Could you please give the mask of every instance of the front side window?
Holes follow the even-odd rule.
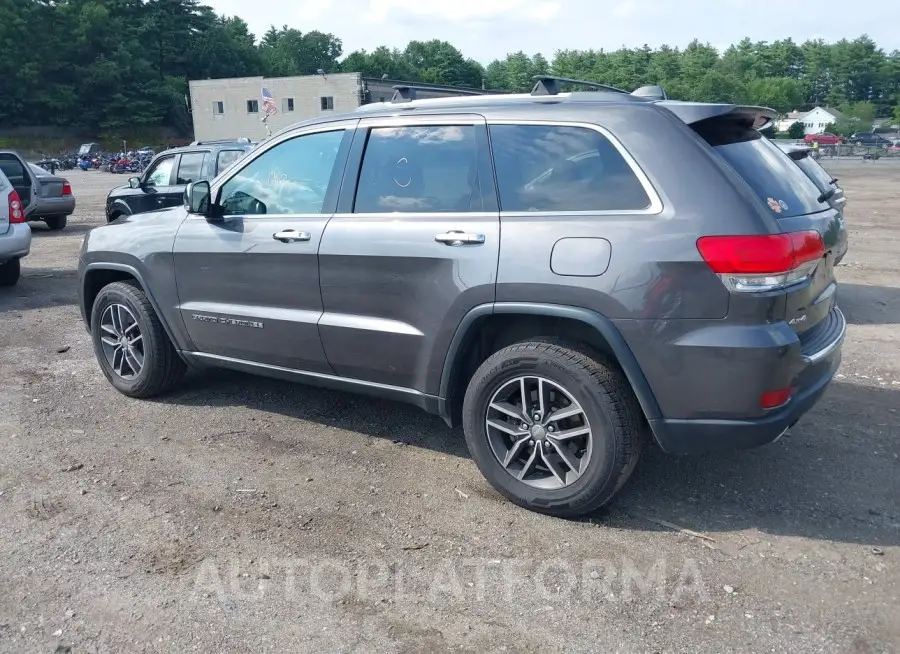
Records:
[[[509,212],[622,211],[642,210],[651,206],[650,198],[634,171],[619,151],[603,134],[589,128],[547,125],[492,125],[490,131],[500,198],[501,210]]]
[[[274,215],[317,214],[321,212],[332,173],[345,132],[341,130],[304,135],[283,142],[266,151],[239,171],[222,186],[219,203],[227,215],[265,214]]]
[[[375,128],[371,130],[363,159],[354,209],[355,213],[425,212],[466,212],[483,210],[478,173],[475,127],[471,125],[451,126],[415,126],[396,128]]]
[[[171,156],[160,159],[148,172],[145,184],[148,186],[168,186],[170,183],[172,170],[174,163],[174,157]]]
[[[203,152],[191,153],[182,154],[179,164],[176,181],[177,185],[188,184],[202,179],[202,174],[203,164],[207,153]]]

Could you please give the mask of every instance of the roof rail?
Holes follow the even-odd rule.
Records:
[[[583,86],[587,86],[597,90],[611,91],[618,93],[627,93],[627,91],[604,84],[586,80],[573,79],[550,75],[537,75],[532,78],[536,82],[531,92],[531,95],[558,95],[560,92],[561,84],[575,84]]]
[[[415,84],[404,84],[393,86],[394,94],[391,100],[392,103],[405,103],[417,100],[417,91],[447,94],[452,93],[459,96],[476,96],[485,95],[484,93],[470,89],[441,87]]]
[[[239,137],[234,139],[201,140],[197,140],[190,143],[191,146],[208,145],[214,144],[229,143],[252,143],[248,137]]]

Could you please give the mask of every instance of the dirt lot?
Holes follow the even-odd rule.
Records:
[[[651,450],[612,509],[590,521],[569,522],[528,513],[505,502],[489,488],[465,453],[462,435],[412,407],[234,374],[193,376],[183,390],[155,401],[134,401],[117,394],[100,374],[76,307],[75,259],[84,233],[101,222],[105,192],[124,178],[103,173],[68,173],[78,198],[78,211],[65,231],[51,234],[39,223],[19,287],[0,291],[0,649],[7,651],[323,651],[870,652],[900,652],[900,162],[826,162],[847,190],[851,250],[839,270],[842,306],[850,322],[841,373],[822,402],[780,442],[754,451],[679,460]]]

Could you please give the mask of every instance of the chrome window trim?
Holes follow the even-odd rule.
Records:
[[[500,218],[537,217],[566,217],[612,215],[659,215],[664,210],[664,205],[660,196],[641,167],[630,153],[608,129],[596,124],[576,121],[510,119],[487,119],[487,124],[489,132],[492,125],[544,126],[549,127],[570,127],[588,129],[595,131],[607,139],[616,149],[626,162],[641,184],[650,200],[650,205],[642,209],[618,210],[539,211],[504,211],[501,204]],[[492,159],[496,170],[496,162],[492,153]],[[499,187],[497,191],[499,197]]]
[[[264,145],[249,151],[247,155],[241,157],[218,175],[210,186],[210,198],[217,201],[221,188],[257,159],[273,148],[292,139],[315,134],[340,131],[355,130],[359,122],[358,118],[349,121],[343,120],[325,123],[320,123],[279,135],[268,141]],[[329,216],[329,214],[317,213],[313,214],[235,214],[222,217],[229,218],[259,215],[275,218],[316,217]],[[208,220],[205,216],[188,214],[188,219]],[[232,171],[234,166],[239,166]]]

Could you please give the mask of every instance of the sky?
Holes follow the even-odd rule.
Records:
[[[358,49],[372,49],[380,45],[403,48],[411,40],[443,39],[454,44],[467,56],[484,63],[521,49],[530,55],[540,51],[549,58],[558,49],[589,49],[670,45],[684,46],[695,38],[723,49],[747,36],[754,40],[770,41],[790,37],[796,41],[817,38],[833,41],[866,33],[887,51],[900,49],[900,11],[893,0],[789,0],[766,2],[743,0],[515,0],[252,0],[203,0],[221,14],[241,16],[259,38],[271,25],[335,33],[343,41],[344,55]]]

